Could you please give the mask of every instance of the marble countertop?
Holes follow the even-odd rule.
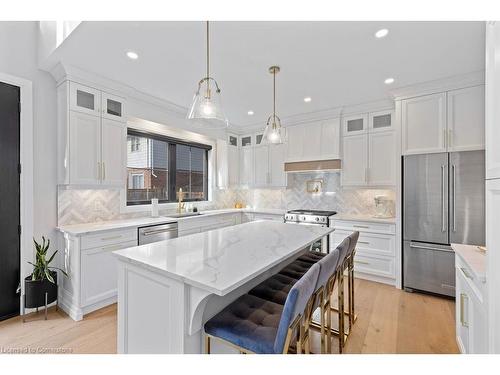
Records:
[[[137,227],[146,225],[157,224],[172,222],[177,222],[185,220],[194,220],[200,218],[229,213],[245,212],[246,213],[258,213],[278,215],[283,215],[287,211],[283,209],[247,208],[240,209],[231,208],[227,209],[212,210],[200,211],[202,215],[177,218],[168,217],[168,214],[156,218],[150,217],[143,217],[127,219],[78,224],[68,225],[63,225],[55,228],[61,232],[77,236],[96,232]]]
[[[222,296],[234,290],[262,273],[300,253],[304,248],[333,231],[333,228],[280,223],[282,222],[261,220],[177,238],[116,251],[113,254],[124,261],[150,269],[193,286]]]
[[[472,245],[456,244],[452,243],[451,246],[454,250],[470,268],[476,278],[480,280],[482,283],[486,283],[486,255],[480,251],[476,245]]]
[[[394,224],[396,223],[396,219],[395,217],[389,218],[378,218],[370,215],[354,214],[347,214],[337,213],[336,215],[330,216],[330,219],[334,220],[359,221],[363,221],[381,223],[385,223]]]

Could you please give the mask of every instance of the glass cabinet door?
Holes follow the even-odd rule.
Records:
[[[238,137],[234,135],[228,135],[228,144],[231,146],[236,146],[237,148],[238,144]]]
[[[239,139],[241,139],[241,146],[244,147],[252,146],[252,136],[250,135],[246,136],[243,136]]]
[[[383,111],[371,113],[370,112],[369,121],[370,132],[374,132],[392,130],[393,126],[392,118],[393,112],[392,110],[386,110],[388,111]]]
[[[70,109],[76,111],[94,115],[99,115],[100,111],[100,97],[101,95],[99,90],[89,87],[72,82],[70,84]]]
[[[343,118],[343,128],[344,136],[361,134],[366,133],[367,129],[367,114],[359,114],[361,115],[348,116]]]
[[[103,117],[114,120],[122,121],[126,121],[124,110],[124,99],[104,92],[102,94],[102,107]]]

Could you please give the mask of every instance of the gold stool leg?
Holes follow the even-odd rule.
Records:
[[[210,349],[211,351],[210,344],[210,338],[207,334],[205,337],[205,352],[206,354],[210,354]]]
[[[338,320],[339,320],[338,324],[338,328],[339,334],[338,333],[339,343],[339,354],[343,353],[344,339],[344,313],[343,315],[344,307],[344,289],[343,274],[343,270],[341,270],[339,275],[338,288]]]
[[[353,307],[352,303],[353,303],[352,297],[354,285],[352,266],[352,258],[350,258],[348,264],[348,317],[348,331],[351,332],[353,324]]]
[[[321,292],[318,297],[318,298],[320,302],[320,310],[321,316],[320,320],[321,328],[321,353],[324,354],[326,353],[326,344],[325,339],[326,341],[326,334],[325,329],[326,327],[325,316],[324,301],[323,303],[324,297],[324,292]]]
[[[331,315],[330,300],[331,296],[329,294],[328,298],[328,302],[327,302],[325,307],[326,309],[326,313],[327,317],[326,318],[327,322],[326,329],[326,340],[327,338],[326,345],[327,345],[326,349],[327,353],[332,353],[332,345],[331,324]]]

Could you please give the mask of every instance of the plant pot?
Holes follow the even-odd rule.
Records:
[[[57,272],[53,271],[51,273],[55,283],[51,283],[48,279],[40,280],[35,281],[31,280],[31,275],[25,278],[25,308],[34,308],[43,306],[47,303],[47,305],[57,300],[57,294],[58,289],[57,282]],[[45,298],[47,292],[47,301]]]

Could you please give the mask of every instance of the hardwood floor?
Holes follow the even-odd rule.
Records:
[[[414,293],[408,293],[386,285],[357,279],[355,283],[357,320],[345,348],[345,353],[459,353],[455,340],[455,330],[454,301],[432,296]],[[35,352],[40,352],[48,348],[61,348],[60,352],[79,353],[116,353],[116,304],[87,315],[81,322],[75,322],[60,310],[50,309],[48,321],[43,320],[43,313],[33,314],[27,317],[27,322],[23,324],[19,317],[0,322],[0,353],[15,350],[24,350],[28,348]],[[319,352],[319,336],[312,332],[312,352]],[[337,350],[336,338],[332,347]]]

